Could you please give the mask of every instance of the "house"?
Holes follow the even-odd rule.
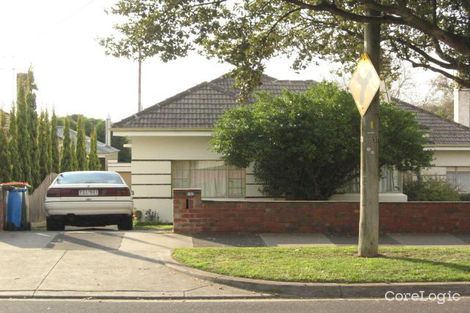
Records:
[[[238,93],[233,88],[233,80],[225,75],[209,82],[204,82],[114,124],[112,129],[115,135],[128,137],[131,143],[132,151],[131,168],[135,207],[143,211],[150,209],[157,211],[162,221],[172,221],[172,188],[198,187],[202,189],[204,198],[265,198],[261,186],[256,182],[252,168],[241,169],[226,165],[215,152],[210,149],[211,128],[224,111],[237,105],[236,98]],[[403,102],[397,102],[399,106],[416,114],[419,122],[429,129],[430,143],[428,147],[436,152],[436,172],[447,174],[470,166],[470,129],[432,114]],[[407,197],[402,192],[402,178],[399,172],[388,169],[380,183],[380,201],[406,201]],[[315,82],[311,81],[296,81],[280,80],[264,75],[259,90],[269,92],[276,95],[285,89],[296,92],[304,92]],[[333,199],[358,201],[360,196],[352,190],[335,195]]]
[[[118,160],[118,154],[120,150],[115,148],[108,144],[97,141],[97,153],[103,168],[107,171],[109,162],[113,162]],[[61,148],[64,137],[64,126],[57,126],[56,131],[57,136],[59,139],[59,145]],[[76,143],[77,139],[77,131],[70,129],[69,131],[72,142]],[[86,136],[86,149],[88,154],[90,150],[90,144],[91,142],[90,137]]]
[[[456,186],[461,193],[470,193],[470,130],[468,123],[470,120],[467,116],[467,126],[441,117],[424,109],[398,99],[392,99],[400,108],[414,114],[416,119],[420,125],[427,129],[427,134],[428,144],[425,148],[433,151],[433,156],[432,167],[422,169],[420,174],[424,179],[428,178],[435,179],[443,179]],[[396,180],[395,175],[401,176],[401,174],[394,172],[381,179],[381,184]],[[355,193],[343,195],[334,195],[332,199],[350,200],[354,199]],[[351,188],[354,192],[359,192],[359,181],[356,181]],[[467,104],[468,116],[470,113],[470,106]],[[462,115],[455,117],[462,119]],[[460,104],[456,100],[455,105]],[[461,112],[466,112],[462,109]]]

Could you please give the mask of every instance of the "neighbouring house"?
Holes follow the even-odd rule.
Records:
[[[195,187],[202,189],[203,198],[267,198],[262,192],[262,186],[257,183],[251,167],[243,169],[224,164],[219,155],[210,149],[209,141],[214,124],[224,111],[237,105],[237,92],[233,87],[233,80],[226,75],[209,82],[204,82],[114,124],[112,129],[114,135],[128,137],[132,150],[131,175],[135,206],[140,211],[154,210],[158,212],[160,220],[168,222],[173,221],[173,208],[172,189]],[[470,174],[470,129],[454,122],[443,119],[433,114],[406,103],[397,101],[397,105],[416,114],[418,121],[429,130],[429,149],[435,151],[435,166],[428,174],[440,173],[453,178],[465,169]],[[385,170],[380,183],[380,202],[393,202],[406,201],[407,197],[402,192],[402,174],[395,170]],[[264,75],[259,90],[277,95],[283,90],[302,92],[308,89],[315,81],[298,81],[280,80]],[[352,182],[351,186],[331,198],[337,200],[359,200],[358,185]]]
[[[120,150],[113,147],[109,144],[103,143],[97,140],[97,153],[100,161],[104,170],[108,170],[109,163],[114,161],[117,162],[118,158],[118,154]],[[61,148],[64,137],[64,126],[57,126],[56,131],[57,136],[59,140],[59,147]],[[72,141],[76,143],[77,137],[77,131],[70,129],[70,137]],[[86,136],[86,149],[88,154],[90,150],[90,141],[91,143],[90,137]]]
[[[116,172],[120,174],[128,186],[132,186],[132,178],[131,163],[122,162],[118,162],[118,160],[108,160],[108,165],[107,170]]]

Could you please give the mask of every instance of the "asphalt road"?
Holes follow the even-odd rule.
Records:
[[[470,304],[470,298],[462,298],[457,302],[448,302],[444,304],[440,304],[429,302],[402,302],[368,299],[364,300],[268,300],[196,301],[109,301],[85,300],[0,300],[0,313],[73,313],[84,312],[91,313],[95,312],[104,313],[149,313],[154,312],[177,313],[233,313],[237,312],[244,313],[252,312],[261,313],[282,313],[286,312],[305,313],[313,313],[320,312],[324,313],[337,312],[360,313],[392,312],[415,313],[421,312],[432,313],[440,313],[453,312],[464,313],[469,312]]]

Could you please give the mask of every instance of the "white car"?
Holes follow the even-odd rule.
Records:
[[[59,174],[50,186],[45,199],[45,210],[47,218],[47,230],[64,230],[65,225],[82,226],[101,226],[117,224],[120,230],[131,230],[133,226],[133,201],[130,189],[119,174],[115,172],[101,171],[77,171],[75,172],[66,172]]]

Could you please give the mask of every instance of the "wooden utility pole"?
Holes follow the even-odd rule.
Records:
[[[139,52],[138,67],[138,112],[142,111],[141,94],[141,75],[142,59]]]
[[[368,109],[361,119],[361,144],[360,197],[360,211],[359,234],[358,255],[364,257],[372,257],[378,255],[379,223],[379,203],[378,199],[379,189],[378,134],[379,118],[378,119],[379,92],[377,92]],[[364,30],[364,52],[368,54],[373,65],[379,74],[380,52],[380,23],[366,23]],[[379,16],[378,12],[370,10],[367,15],[374,16]]]

